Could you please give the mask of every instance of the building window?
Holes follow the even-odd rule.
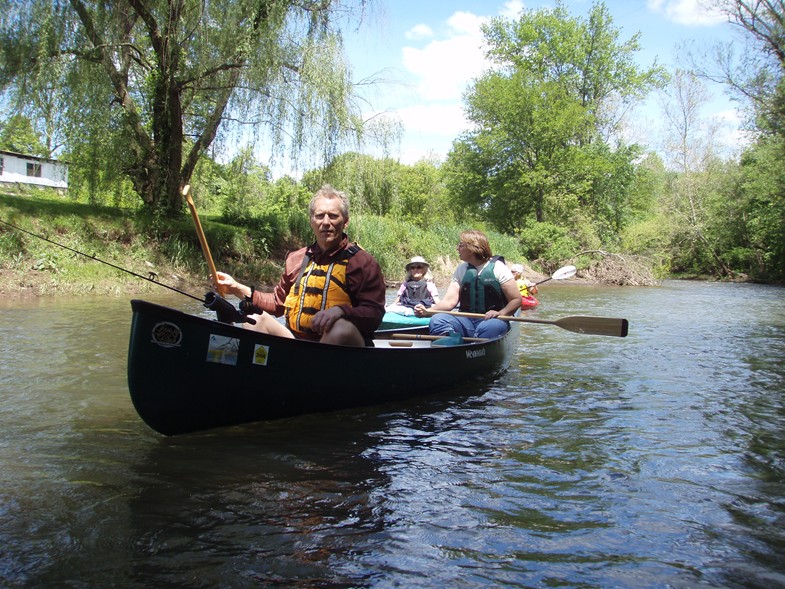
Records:
[[[41,167],[41,163],[27,163],[27,177],[42,177]]]
[[[0,175],[3,175],[4,171],[4,158],[2,157],[0,157]]]

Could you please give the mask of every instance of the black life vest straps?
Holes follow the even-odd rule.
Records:
[[[311,259],[307,251],[306,251],[299,271],[294,283],[294,294],[298,295],[299,293],[301,281],[306,269],[310,263]],[[363,250],[357,243],[353,243],[343,251],[339,260],[347,260],[354,256],[357,252]],[[328,268],[326,273],[327,277],[331,279],[332,270],[335,262],[332,262]],[[324,288],[323,296],[326,300],[327,288],[330,280],[326,280]],[[347,289],[346,285],[336,281],[336,282],[345,292]]]

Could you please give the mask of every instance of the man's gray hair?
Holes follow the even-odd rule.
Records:
[[[309,216],[313,215],[315,208],[315,204],[316,200],[321,198],[330,199],[339,199],[341,203],[340,207],[341,213],[344,219],[349,219],[349,197],[343,192],[337,190],[328,184],[325,184],[315,193],[310,202],[309,207]]]

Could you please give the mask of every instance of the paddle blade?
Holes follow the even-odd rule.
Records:
[[[629,325],[627,319],[617,318],[592,317],[584,316],[575,316],[560,319],[553,322],[556,325],[562,328],[576,333],[598,335],[621,337],[627,337]]]
[[[550,278],[556,280],[561,280],[573,277],[576,273],[578,269],[574,266],[570,265],[561,268],[554,273]]]
[[[551,280],[560,280],[567,279],[573,277],[576,273],[578,269],[574,266],[570,265],[561,268],[556,271],[553,275],[543,280],[537,282],[532,286],[537,286]]]

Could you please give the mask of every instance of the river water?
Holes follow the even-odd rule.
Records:
[[[127,392],[125,369],[131,306],[126,298],[79,298],[0,303],[0,587],[299,587],[303,588],[668,587],[785,587],[785,289],[755,285],[668,282],[657,288],[604,288],[561,284],[541,287],[538,318],[590,315],[629,318],[628,338],[578,335],[551,325],[522,325],[519,354],[508,372],[482,388],[385,406],[255,424],[171,438],[152,432],[136,415]],[[198,302],[166,294],[148,299],[199,312]]]

